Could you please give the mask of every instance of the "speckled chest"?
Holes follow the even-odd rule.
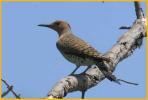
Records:
[[[83,43],[85,45],[83,41],[71,34],[66,34],[61,37],[59,39],[56,44],[56,45],[58,49],[65,58],[72,63],[76,64],[78,66],[89,66],[95,64],[94,60],[89,58],[89,57],[82,56],[84,55],[80,53],[83,51],[80,51],[86,48],[83,47]]]
[[[94,64],[96,63],[92,60],[88,58],[83,58],[78,56],[67,54],[66,54],[63,52],[61,52],[61,53],[66,59],[72,63],[73,63],[78,66],[89,66]]]

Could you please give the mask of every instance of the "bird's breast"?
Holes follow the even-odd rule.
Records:
[[[64,57],[70,62],[75,64],[79,66],[89,66],[94,64],[94,61],[88,58],[84,58],[77,56],[68,54],[61,52]]]
[[[73,35],[66,35],[63,37],[59,38],[59,39],[56,44],[56,45],[58,49],[65,58],[72,63],[73,63],[80,66],[87,66],[95,64],[95,62],[90,55],[91,52],[95,51],[94,49],[90,48],[90,47],[87,43],[82,40],[78,38]]]

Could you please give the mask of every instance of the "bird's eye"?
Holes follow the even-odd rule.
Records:
[[[57,26],[61,24],[59,22],[55,24],[57,25]]]

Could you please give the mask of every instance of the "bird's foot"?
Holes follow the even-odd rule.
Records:
[[[68,75],[69,76],[71,76],[75,74],[73,72]]]
[[[89,65],[81,74],[86,74],[86,73],[90,67]]]
[[[86,75],[87,74],[84,70],[84,72],[80,73],[82,75]]]
[[[75,75],[74,74],[78,69],[80,66],[77,66],[71,73],[70,75],[69,73],[69,77],[71,75]]]

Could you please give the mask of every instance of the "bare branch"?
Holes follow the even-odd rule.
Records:
[[[144,18],[144,14],[139,2],[137,1],[134,2],[135,6],[135,10],[137,18],[137,19],[141,19]]]
[[[146,22],[142,19],[143,17],[140,6],[138,2],[135,2],[135,7],[136,11],[137,19],[133,24],[129,30],[121,36],[115,45],[106,53],[105,52],[105,56],[111,58],[112,62],[110,63],[104,62],[104,65],[100,64],[99,66],[108,66],[108,67],[112,73],[114,72],[118,63],[125,59],[133,54],[134,50],[142,45],[143,38],[146,36]],[[67,94],[68,93],[76,91],[87,91],[87,89],[88,89],[95,86],[102,81],[105,77],[101,69],[94,65],[85,73],[68,76],[62,79],[50,90],[48,94],[48,98],[62,98],[66,96]],[[119,80],[127,83],[137,85],[137,84],[125,81],[123,80]]]
[[[122,26],[118,29],[130,29],[132,27],[126,26]]]
[[[13,86],[7,87],[8,89],[8,90],[2,93],[2,97],[5,97],[13,88]]]
[[[10,91],[11,91],[16,98],[20,99],[20,95],[17,95],[13,90],[13,86],[10,86],[6,81],[2,79],[3,83],[7,86],[8,90],[2,94],[2,97],[6,96]]]

